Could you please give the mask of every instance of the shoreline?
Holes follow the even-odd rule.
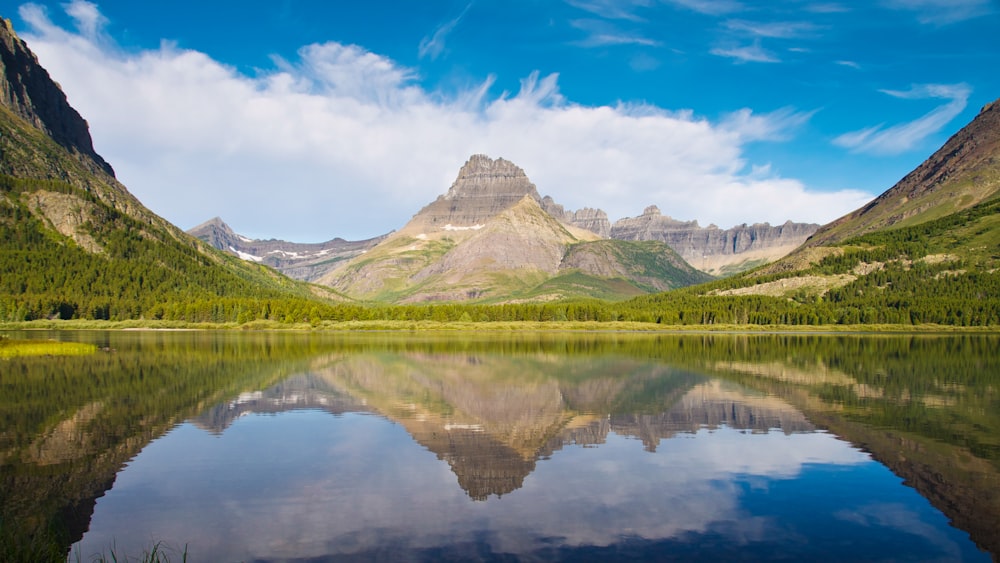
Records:
[[[603,332],[658,333],[817,334],[924,334],[947,333],[976,334],[1000,334],[1000,326],[981,326],[965,327],[933,324],[913,325],[740,325],[727,324],[705,325],[664,325],[647,323],[611,321],[607,322],[589,321],[574,322],[560,321],[443,322],[437,321],[353,321],[291,324],[274,321],[254,321],[242,324],[230,323],[193,323],[174,321],[131,320],[127,321],[59,320],[36,320],[30,321],[0,323],[0,331],[50,331],[105,330],[146,332],[221,331],[281,331],[326,333],[331,332]]]

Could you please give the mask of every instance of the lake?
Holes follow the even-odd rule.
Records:
[[[549,333],[369,333],[78,331],[4,333],[11,337],[93,342],[101,349],[91,356],[0,359],[0,560],[91,560],[96,555],[137,556],[152,548],[187,561],[599,561],[630,560],[991,561],[1000,553],[1000,338],[994,335],[860,335]]]

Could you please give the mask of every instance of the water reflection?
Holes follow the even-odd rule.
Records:
[[[113,543],[133,554],[156,539],[187,546],[194,560],[409,559],[811,559],[974,560],[986,558],[948,518],[996,554],[997,500],[998,372],[994,338],[703,336],[523,336],[434,339],[408,336],[230,335],[103,335],[118,352],[90,359],[12,364],[24,377],[0,380],[5,396],[22,400],[0,403],[5,425],[0,433],[4,535],[32,532],[70,521],[67,545],[87,531],[76,551],[84,557]]]
[[[596,371],[590,362],[561,358],[559,369],[594,370],[595,375],[580,381],[566,381],[546,376],[551,362],[510,361],[501,357],[401,355],[390,357],[359,354],[315,361],[309,373],[296,375],[267,390],[244,394],[227,403],[213,407],[191,421],[198,427],[220,434],[236,420],[251,413],[270,414],[299,409],[318,409],[334,414],[369,412],[382,415],[403,426],[414,440],[449,464],[463,490],[475,500],[499,497],[521,487],[525,477],[535,469],[537,459],[548,458],[568,445],[589,446],[604,444],[609,434],[639,439],[647,451],[655,452],[660,441],[681,433],[722,427],[763,433],[778,429],[785,433],[810,432],[815,429],[800,412],[772,396],[749,393],[738,386],[661,366],[652,366],[630,360],[604,361]]]

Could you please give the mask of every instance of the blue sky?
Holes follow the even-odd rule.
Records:
[[[404,2],[387,1],[157,2],[5,2],[2,11],[89,122],[97,150],[115,167],[120,179],[149,207],[184,229],[218,215],[246,236],[307,241],[375,236],[402,226],[421,207],[446,191],[463,163],[475,152],[508,159],[521,166],[540,190],[568,208],[601,207],[614,219],[639,215],[648,204],[673,217],[726,227],[745,222],[831,221],[892,186],[1000,94],[1000,3],[995,0],[750,1],[734,0],[504,0]]]

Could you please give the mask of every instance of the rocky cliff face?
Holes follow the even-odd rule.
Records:
[[[322,243],[296,243],[273,239],[265,240],[256,240],[237,234],[221,219],[216,217],[188,231],[188,234],[200,239],[220,250],[234,254],[246,260],[266,264],[295,279],[313,281],[335,270],[348,260],[362,254],[383,240],[387,235],[360,241],[347,241],[339,237]]]
[[[603,210],[598,209],[586,208],[573,212],[565,210],[563,206],[558,204],[549,196],[545,196],[540,203],[543,209],[548,213],[560,221],[592,232],[603,238],[608,238],[610,233],[611,225],[607,215]]]
[[[502,158],[494,160],[484,155],[473,155],[460,170],[456,179],[447,192],[419,211],[407,227],[423,232],[440,229],[453,230],[474,228],[516,204],[527,195],[539,202],[541,197],[522,169]]]
[[[40,64],[24,42],[14,33],[11,22],[0,18],[0,102],[18,116],[42,131],[74,155],[89,160],[104,173],[113,176],[114,172],[111,166],[94,150],[88,124],[78,112],[70,106],[65,95]]]
[[[610,238],[625,240],[656,240],[664,242],[679,253],[685,260],[698,269],[713,274],[729,273],[775,260],[784,256],[799,246],[818,229],[820,225],[788,222],[778,226],[772,226],[768,223],[738,226],[724,230],[712,225],[703,228],[695,221],[685,222],[663,215],[656,206],[648,206],[641,216],[617,220],[610,230]]]

